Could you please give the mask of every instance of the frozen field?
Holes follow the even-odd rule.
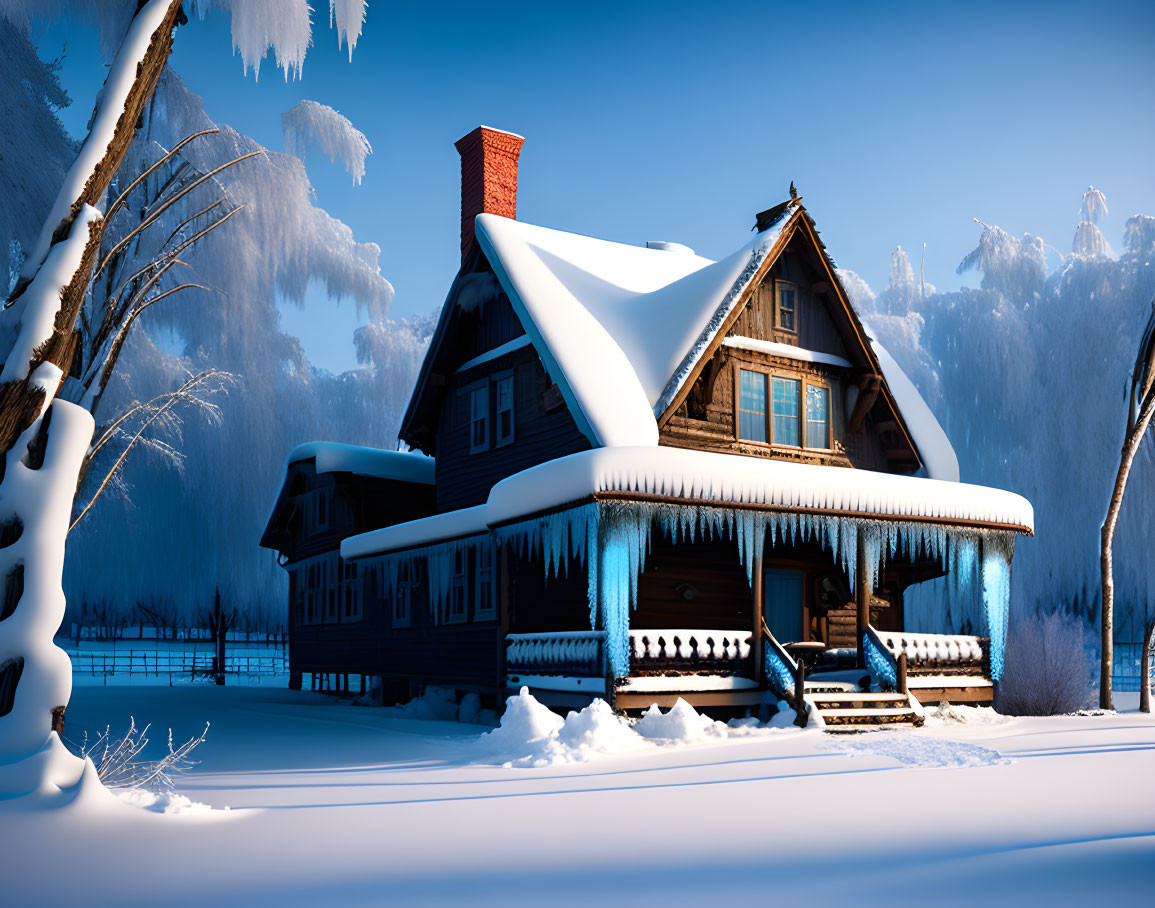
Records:
[[[229,809],[161,815],[98,799],[51,813],[25,813],[11,800],[0,807],[0,871],[7,904],[526,904],[705,904],[786,897],[820,905],[840,898],[878,904],[1102,904],[1140,897],[1155,885],[1155,722],[1134,712],[1110,716],[939,724],[914,732],[876,732],[844,737],[792,729],[739,730],[744,736],[667,745],[601,730],[585,741],[620,752],[533,768],[501,766],[522,756],[514,737],[497,747],[480,726],[399,717],[393,712],[338,703],[324,696],[265,687],[109,687],[77,688],[68,713],[68,733],[150,722],[182,741],[212,722],[198,765],[180,779],[179,790],[195,802]]]

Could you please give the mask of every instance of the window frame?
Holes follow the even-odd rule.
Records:
[[[413,578],[414,566],[408,559],[402,559],[397,567],[396,581],[391,592],[391,627],[397,629],[412,627],[412,607],[413,591],[415,584]],[[381,574],[383,587],[386,572],[382,569]]]
[[[496,594],[494,565],[496,560],[495,546],[487,538],[474,547],[475,559],[474,584],[474,620],[493,620],[496,616]],[[483,606],[483,592],[488,589],[488,607]]]
[[[798,337],[799,333],[799,307],[800,295],[798,285],[794,282],[776,279],[774,283],[774,299],[773,322],[775,330]],[[793,292],[793,328],[785,328],[782,323],[782,292],[785,288]]]
[[[490,406],[489,383],[487,379],[472,384],[462,389],[467,401],[468,412],[467,425],[470,454],[480,453],[490,450]],[[480,442],[475,441],[475,426],[479,421],[484,427],[484,440]],[[479,394],[482,401],[480,419],[476,418],[474,403],[475,399]]]
[[[339,558],[340,585],[341,589],[339,599],[339,622],[344,623],[355,623],[362,620],[364,612],[361,591],[362,587],[360,569],[357,563]]]
[[[734,365],[733,424],[733,440],[738,444],[789,451],[808,451],[828,453],[834,450],[835,436],[833,379],[802,372],[794,372],[774,366],[736,360]],[[740,437],[741,393],[741,371],[754,372],[765,376],[767,391],[766,403],[767,441],[763,442]],[[773,378],[797,381],[799,385],[799,428],[800,444],[794,445],[775,440],[773,428]],[[810,445],[808,436],[806,402],[809,387],[823,388],[827,394],[827,437],[825,446]]]
[[[806,446],[806,440],[804,419],[805,382],[803,377],[789,374],[769,373],[769,388],[768,411],[770,430],[770,444],[774,447],[785,448],[795,450],[804,450]],[[774,410],[774,385],[775,381],[791,383],[797,387],[796,401],[798,430],[798,440],[796,444],[776,440],[774,426],[775,415]]]
[[[802,413],[803,438],[806,448],[811,450],[826,451],[833,450],[833,394],[830,385],[824,382],[804,380],[802,395],[803,408]],[[809,412],[809,401],[811,389],[823,390],[826,396],[825,443],[821,445],[811,444],[809,425],[810,421]]]
[[[449,595],[448,607],[446,613],[446,619],[448,623],[464,623],[469,621],[471,560],[471,552],[469,547],[460,545],[455,548],[454,559],[454,570]]]
[[[492,396],[493,404],[493,448],[501,448],[514,443],[516,432],[515,424],[516,414],[516,386],[514,370],[505,370],[491,376],[490,383],[493,390]],[[509,405],[508,410],[500,410],[500,387],[508,382],[509,392]],[[501,433],[501,415],[505,412],[509,412],[509,432],[507,436]]]
[[[746,368],[740,363],[737,370],[737,380],[735,384],[735,436],[739,441],[752,444],[771,444],[770,403],[770,375],[760,370]],[[741,435],[741,419],[743,413],[755,413],[756,411],[743,409],[742,404],[742,382],[744,371],[761,377],[763,384],[763,400],[765,407],[762,413],[762,421],[763,439],[746,438]]]

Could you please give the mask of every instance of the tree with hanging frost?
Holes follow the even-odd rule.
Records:
[[[104,246],[106,230],[138,184],[159,173],[180,149],[175,147],[109,203],[108,196],[170,55],[175,27],[187,22],[181,0],[137,0],[131,3],[87,3],[91,15],[124,23],[121,39],[83,141],[35,243],[29,247],[15,286],[0,312],[0,699],[0,790],[49,798],[95,777],[93,765],[66,752],[58,735],[72,688],[69,657],[52,642],[65,608],[61,583],[65,542],[78,483],[93,453],[94,411],[115,368],[129,331],[143,310],[194,283],[165,284],[165,276],[181,262],[180,252],[237,213],[219,200],[182,223],[145,266],[122,276],[111,292],[92,293],[94,279],[108,273],[115,255],[213,173],[171,180],[153,198],[154,206],[119,245]],[[249,54],[272,47],[285,71],[299,70],[308,42],[308,5],[302,0],[274,3],[203,0],[192,7],[226,6],[234,16],[234,44],[250,64]],[[332,5],[341,35],[353,49],[366,6],[359,1]],[[22,0],[2,0],[0,17],[21,25],[45,8]],[[286,11],[304,17],[304,29],[285,31]],[[167,401],[151,404],[156,419],[170,408]],[[269,26],[279,21],[282,28],[270,37]],[[194,388],[206,377],[190,376]]]

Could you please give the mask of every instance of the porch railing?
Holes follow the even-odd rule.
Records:
[[[807,723],[809,708],[805,700],[805,668],[802,662],[794,659],[781,645],[770,631],[764,620],[762,624],[763,643],[763,671],[767,686],[778,696],[792,706],[796,714],[796,724],[803,726]]]
[[[928,634],[892,631],[878,631],[870,626],[867,634],[873,634],[878,646],[891,656],[892,661],[904,654],[910,670],[913,674],[961,674],[989,675],[989,638],[967,635]]]
[[[751,634],[747,631],[696,629],[630,629],[631,674],[697,673],[702,674],[741,674],[751,670]]]
[[[542,675],[561,675],[581,677],[604,677],[606,670],[605,651],[606,631],[573,631],[506,635],[506,672]]]
[[[894,654],[883,641],[873,626],[867,625],[863,641],[865,665],[875,686],[883,690],[899,690],[899,666]]]

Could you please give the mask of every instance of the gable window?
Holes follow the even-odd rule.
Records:
[[[475,595],[475,618],[479,620],[494,617],[495,609],[493,575],[493,547],[487,542],[482,542],[476,547],[477,559],[477,565]]]
[[[738,419],[738,435],[739,439],[766,443],[769,439],[767,431],[767,377],[764,373],[740,369],[740,395]]]
[[[772,389],[772,438],[774,444],[801,447],[800,414],[800,394],[801,384],[799,380],[774,376],[771,383]]]
[[[806,391],[806,426],[805,433],[807,446],[813,448],[830,448],[830,422],[829,389],[818,385],[807,384]]]
[[[495,412],[495,436],[494,447],[500,447],[512,443],[514,439],[514,380],[512,374],[494,380]]]
[[[797,333],[797,289],[795,285],[780,281],[775,284],[777,297],[775,313],[775,327],[783,331]]]
[[[475,453],[487,450],[489,446],[489,424],[488,385],[483,385],[473,389],[470,393],[470,453]]]

